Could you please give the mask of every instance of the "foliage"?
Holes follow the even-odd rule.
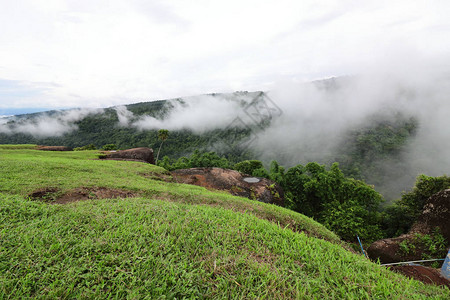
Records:
[[[420,253],[423,260],[430,259],[445,257],[447,253],[448,249],[447,248],[448,242],[442,234],[438,226],[433,229],[432,233],[428,234],[415,233],[411,239],[406,239],[399,244],[399,248],[400,254],[406,257],[411,254],[416,253]]]
[[[82,151],[91,150],[95,150],[97,149],[95,145],[93,144],[88,144],[90,145],[81,146],[83,147],[78,147],[74,148],[74,151]]]
[[[264,167],[259,168],[254,170],[253,171],[251,175],[255,177],[269,178],[270,176],[270,175]]]
[[[277,161],[273,160],[270,165],[269,176],[270,179],[278,183],[282,186],[287,186],[285,180],[285,169],[284,167],[279,165]]]
[[[383,208],[381,215],[381,219],[380,224],[383,231],[385,237],[394,237],[408,232],[411,226],[416,219],[416,215],[412,211],[410,208],[397,202],[395,202]]]
[[[363,180],[369,180],[378,186],[383,183],[386,177],[386,170],[381,165],[395,161],[398,163],[410,140],[416,133],[419,124],[416,118],[406,116],[400,113],[397,113],[392,116],[377,115],[368,120],[364,127],[350,130],[343,141],[335,150],[336,155],[333,159],[340,163],[341,169],[347,176]],[[390,175],[395,177],[395,174]]]
[[[255,176],[257,176],[253,174],[254,172],[255,171],[259,169],[264,169],[262,162],[258,160],[245,160],[234,165],[234,169],[244,174],[246,174]]]
[[[170,160],[168,156],[163,157],[163,159],[158,165],[168,170],[182,169],[200,167],[209,167],[230,168],[233,166],[228,159],[220,156],[214,152],[200,152],[199,150],[195,150],[193,154],[189,158],[185,157],[181,157],[175,161]]]
[[[288,198],[292,209],[308,216],[312,217],[332,230],[344,239],[349,240],[353,240],[356,234],[366,240],[374,240],[380,238],[382,234],[378,224],[379,218],[378,207],[382,200],[382,196],[371,187],[361,181],[350,178],[346,178],[335,162],[331,167],[330,170],[326,170],[325,166],[317,163],[308,163],[306,166],[298,165],[289,169],[285,175],[283,187]]]
[[[107,144],[103,146],[102,145],[102,149],[106,151],[110,151],[119,149],[118,148],[117,145],[113,144]]]
[[[166,141],[169,135],[169,131],[165,129],[160,129],[158,132],[158,140],[162,141],[161,142],[160,146],[158,150],[156,159],[156,163],[157,165],[158,161],[160,153],[161,148],[164,142],[165,141]]]
[[[164,141],[168,138],[169,134],[169,131],[165,129],[161,129],[159,130],[158,131],[158,139],[162,141]]]
[[[418,175],[415,185],[411,191],[407,193],[403,194],[398,204],[403,205],[407,207],[412,211],[415,216],[419,215],[422,211],[423,207],[425,204],[426,200],[434,194],[445,189],[450,188],[450,177],[446,176],[434,177],[423,175]]]
[[[424,246],[425,253],[432,257],[444,257],[448,251],[447,246],[449,243],[442,234],[439,228],[440,227],[436,227],[431,234],[426,234],[422,235],[418,234],[418,238]],[[425,256],[424,259],[428,259]]]
[[[427,199],[433,195],[445,189],[450,188],[450,177],[445,175],[437,177],[426,176],[422,174],[417,177],[415,185],[412,190],[402,195],[401,199],[399,199],[392,204],[386,207],[382,214],[382,226],[386,236],[397,236],[408,232],[414,222],[421,213],[425,204]]]
[[[406,239],[399,243],[399,250],[402,255],[406,256],[411,254],[415,252],[416,251],[416,247],[414,243],[407,239]]]

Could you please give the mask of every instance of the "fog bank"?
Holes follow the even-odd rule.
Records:
[[[31,118],[17,117],[9,117],[0,119],[0,133],[13,134],[17,134],[19,133],[32,135],[32,136],[37,138],[50,137],[54,136],[55,137],[61,136],[67,133],[77,130],[78,128],[74,123],[85,118],[87,116],[91,114],[98,114],[103,113],[104,109],[72,109],[70,110],[43,113]]]

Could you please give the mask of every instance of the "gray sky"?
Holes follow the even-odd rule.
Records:
[[[322,1],[312,0],[237,0],[218,1],[210,0],[146,0],[72,0],[0,0],[0,109],[31,108],[102,107],[122,104],[215,92],[228,92],[238,90],[268,90],[282,82],[300,82],[336,76],[360,73],[387,58],[406,56],[410,53],[436,60],[448,55],[450,48],[450,0],[371,1],[357,0]]]

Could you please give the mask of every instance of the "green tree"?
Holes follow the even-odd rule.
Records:
[[[403,194],[400,200],[399,199],[399,204],[404,205],[410,208],[416,216],[421,213],[427,199],[434,194],[440,191],[445,189],[450,188],[450,177],[446,176],[435,177],[427,176],[422,174],[417,177],[416,182],[414,188],[410,192]]]
[[[217,153],[213,152],[203,152],[203,153],[197,150],[196,149],[192,155],[191,155],[190,159],[190,163],[189,163],[191,168],[196,167],[213,167],[226,168],[230,168],[230,162],[224,157],[219,156]]]
[[[261,161],[257,160],[245,160],[235,164],[234,169],[244,174],[252,175],[253,176],[257,176],[253,174],[255,170],[262,169],[263,169],[263,165]],[[257,173],[261,173],[260,171]]]
[[[107,144],[103,146],[102,149],[106,151],[117,150],[117,146],[114,144]]]
[[[386,207],[382,215],[382,226],[386,236],[390,237],[399,235],[408,232],[414,222],[421,213],[426,202],[426,200],[434,194],[450,187],[450,177],[445,175],[436,177],[427,176],[422,174],[417,177],[415,185],[411,191],[402,195],[401,199]]]
[[[378,239],[383,235],[379,226],[379,221],[380,217],[378,211],[379,204],[382,202],[382,197],[370,186],[361,181],[350,178],[346,178],[339,168],[337,163],[334,163],[328,171],[323,165],[313,162],[306,165],[307,166],[298,165],[289,169],[286,173],[282,185],[286,194],[291,209],[306,215],[312,217],[332,230],[346,240],[353,240],[354,236],[357,234],[367,241]],[[273,169],[278,168],[274,163]]]
[[[161,148],[165,140],[167,140],[167,139],[169,135],[169,131],[165,129],[160,129],[158,132],[158,138],[161,142],[160,147],[159,147],[156,159],[156,165],[158,162],[158,160]]]

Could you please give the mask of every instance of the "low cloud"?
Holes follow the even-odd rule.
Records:
[[[132,121],[133,117],[133,113],[126,108],[126,106],[118,106],[113,109],[115,109],[119,120],[119,124],[124,127],[129,126]]]
[[[392,122],[400,112],[404,117],[414,117],[419,125],[416,135],[409,141],[400,157],[384,159],[375,163],[378,180],[368,177],[368,181],[378,181],[376,188],[392,197],[397,197],[401,191],[411,188],[417,175],[424,173],[428,175],[437,176],[450,173],[450,156],[448,151],[450,143],[450,68],[443,68],[441,62],[425,60],[409,61],[405,59],[400,62],[385,63],[382,67],[370,69],[364,74],[352,77],[345,77],[327,81],[304,84],[291,82],[278,84],[269,94],[270,98],[282,109],[283,113],[279,118],[274,119],[270,127],[259,133],[258,137],[252,145],[255,152],[261,154],[260,159],[267,161],[275,159],[287,166],[306,163],[311,161],[332,162],[347,138],[350,131],[365,128],[381,117]]]
[[[140,130],[156,130],[160,129],[177,130],[187,129],[199,134],[208,131],[225,127],[231,123],[238,115],[242,113],[242,106],[252,98],[243,94],[242,97],[228,97],[220,95],[215,96],[211,95],[205,95],[185,98],[182,100],[172,100],[167,104],[172,107],[165,117],[157,118],[147,115],[136,117],[124,107],[118,107],[116,109],[120,124],[135,127]]]
[[[80,120],[91,114],[98,114],[103,112],[103,109],[72,109],[72,110],[49,112],[44,113],[32,118],[12,117],[0,119],[0,133],[13,134],[17,134],[19,133],[32,135],[32,136],[37,138],[50,137],[57,137],[78,129],[77,125],[74,123]]]

